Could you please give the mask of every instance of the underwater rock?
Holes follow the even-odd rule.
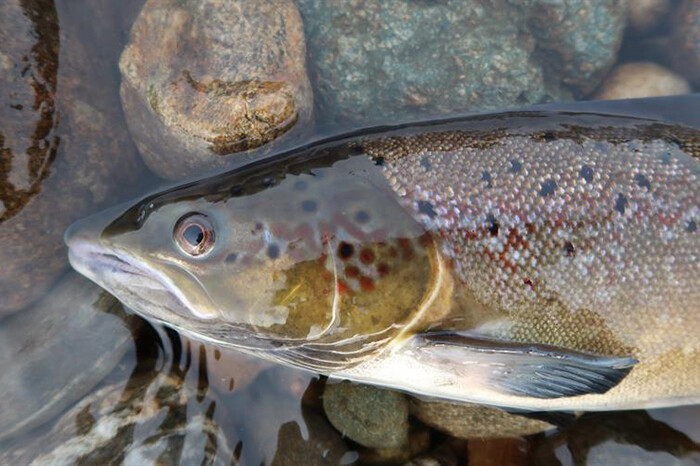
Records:
[[[673,32],[669,49],[675,70],[687,78],[696,85],[700,85],[700,9],[696,0],[685,0],[680,6],[675,16],[674,23],[672,29]]]
[[[628,23],[628,27],[634,32],[640,34],[651,31],[659,25],[669,11],[670,7],[670,0],[629,0]]]
[[[232,463],[232,453],[222,430],[214,419],[214,413],[217,408],[215,401],[210,401],[207,408],[193,409],[198,393],[179,377],[160,374],[154,379],[152,374],[143,374],[131,380],[125,387],[121,384],[106,386],[86,397],[62,416],[49,432],[25,444],[1,451],[0,464],[134,464],[191,464],[228,465]]]
[[[460,459],[450,444],[456,442],[445,442],[440,445],[428,453],[420,455],[405,463],[404,466],[457,466],[461,464]],[[460,445],[462,450],[466,450],[466,445]]]
[[[348,382],[326,384],[323,399],[323,407],[330,423],[345,436],[366,447],[383,448],[400,447],[404,445],[408,437],[408,404],[403,394],[393,391],[378,388],[373,386],[355,384]]]
[[[526,466],[532,464],[528,454],[528,444],[526,440],[519,438],[500,438],[498,439],[473,439],[468,442],[468,454],[470,466]]]
[[[397,447],[377,448],[361,448],[359,452],[361,464],[373,465],[398,464],[402,464],[419,455],[426,452],[430,448],[431,436],[429,429],[417,427],[410,430],[406,444]]]
[[[412,399],[410,403],[411,413],[426,424],[455,437],[468,439],[473,438],[495,438],[521,436],[537,433],[554,427],[546,422],[506,412],[496,408],[466,403],[453,403]]]
[[[321,415],[308,411],[303,414],[305,429],[303,434],[298,423],[293,421],[283,424],[279,429],[276,453],[270,466],[299,466],[344,465],[355,464],[357,456],[355,452],[350,451],[341,437]]]
[[[596,94],[595,99],[606,100],[651,97],[685,94],[691,92],[690,86],[686,80],[672,71],[657,64],[649,62],[636,62],[621,65],[615,68],[606,79]]]
[[[175,179],[230,167],[241,160],[236,154],[259,148],[258,155],[274,146],[269,143],[311,127],[313,98],[305,67],[306,48],[300,15],[292,0],[275,1],[211,0],[148,0],[132,27],[129,43],[123,53],[119,64],[122,75],[121,98],[130,131],[147,165],[161,177]]]
[[[437,2],[398,0],[375,2],[364,0],[300,0],[299,4],[307,34],[307,41],[313,61],[309,62],[320,106],[327,117],[343,123],[349,120],[357,124],[383,124],[389,121],[422,118],[435,115],[572,99],[571,91],[581,96],[593,90],[615,60],[625,22],[626,2],[581,0],[573,1],[479,2],[472,0],[448,0]]]
[[[100,288],[76,273],[70,272],[53,287],[47,296],[23,312],[9,317],[0,325],[0,365],[3,369],[0,375],[0,439],[16,435],[39,425],[52,418],[85,395],[115,367],[129,348],[134,348],[133,337],[140,329],[143,321],[135,316],[126,314],[116,299]]]
[[[115,192],[127,193],[139,175],[142,165],[121,118],[114,68],[110,64],[110,51],[117,43],[116,32],[107,27],[94,27],[105,0],[80,4],[65,1],[58,12],[50,0],[11,0],[0,3],[0,243],[6,246],[0,249],[0,317],[23,308],[44,294],[68,263],[62,233],[68,225],[109,201],[114,202]],[[80,21],[87,16],[91,21]]]

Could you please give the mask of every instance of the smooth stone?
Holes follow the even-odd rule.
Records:
[[[674,68],[678,73],[684,76],[696,85],[700,85],[700,9],[696,0],[684,0],[679,7],[674,17],[671,39],[669,50]]]
[[[126,314],[117,300],[96,285],[74,272],[69,272],[50,291],[47,296],[23,312],[9,317],[0,324],[0,365],[3,369],[0,375],[0,439],[16,436],[42,424],[76,402],[112,371],[129,349],[134,347],[134,335],[140,330],[143,321],[135,316]]]
[[[546,422],[518,415],[508,413],[496,408],[466,403],[456,403],[437,401],[425,401],[413,398],[410,403],[411,413],[424,423],[450,435],[455,437],[468,439],[473,438],[497,438],[523,436],[541,432],[555,427]]]
[[[529,0],[521,2],[480,2],[473,0],[447,0],[436,2],[405,0],[388,0],[380,2],[365,0],[299,0],[299,6],[304,18],[310,57],[310,74],[314,77],[320,111],[324,114],[318,120],[348,125],[384,124],[395,121],[472,111],[572,99],[573,95],[582,96],[594,89],[615,61],[626,19],[626,1],[608,0]]]
[[[360,456],[361,464],[374,465],[397,464],[405,463],[415,457],[424,453],[429,449],[431,440],[431,434],[428,429],[419,427],[411,429],[405,444],[398,447],[380,448],[363,448],[359,450]]]
[[[640,34],[646,33],[655,29],[663,21],[670,9],[670,0],[629,0],[628,27],[634,32]]]
[[[306,48],[301,18],[293,0],[262,0],[251,2],[240,0],[148,0],[133,25],[130,37],[119,64],[122,75],[121,98],[130,131],[147,165],[161,177],[176,179],[227,168],[241,161],[241,154],[257,149],[254,155],[261,155],[278,146],[278,142],[310,129],[312,119],[313,95],[305,68]]]
[[[62,234],[69,224],[110,202],[116,202],[131,190],[144,168],[130,139],[119,108],[117,75],[114,64],[119,36],[103,14],[107,0],[96,0],[85,4],[67,1],[55,3],[49,0],[7,0],[0,3],[0,243],[7,246],[0,248],[0,317],[21,309],[42,296],[67,266],[67,256]]]
[[[636,62],[621,65],[615,68],[606,79],[596,94],[595,99],[602,100],[625,99],[676,95],[690,93],[691,89],[686,80],[672,71],[657,64],[649,62]]]
[[[473,439],[468,442],[468,457],[470,466],[527,466],[532,464],[529,454],[528,443],[524,439],[518,438],[500,438],[498,439]]]
[[[62,416],[58,422],[45,434],[26,443],[0,452],[0,464],[64,465],[71,464],[117,464],[134,465],[157,464],[184,464],[230,465],[235,463],[226,436],[214,418],[219,405],[207,399],[199,403],[200,393],[177,376],[151,373],[137,375],[125,386],[120,383],[103,387],[86,397]]]
[[[323,395],[323,408],[331,424],[345,436],[365,447],[376,448],[384,448],[401,447],[408,439],[408,404],[404,395],[398,392],[382,389],[373,386],[355,384],[345,381],[338,383],[327,383]]]

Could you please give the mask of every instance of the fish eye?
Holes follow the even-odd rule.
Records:
[[[174,241],[185,254],[192,256],[200,256],[208,253],[213,248],[215,237],[214,229],[212,224],[205,215],[198,213],[193,213],[183,216],[176,224],[174,230]]]

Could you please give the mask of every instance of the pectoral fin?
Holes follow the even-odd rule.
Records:
[[[424,363],[446,365],[467,377],[479,378],[493,389],[504,394],[545,399],[605,393],[618,384],[638,361],[632,358],[602,356],[545,345],[512,343],[507,341],[488,339],[468,333],[431,332],[413,336],[410,345]]]

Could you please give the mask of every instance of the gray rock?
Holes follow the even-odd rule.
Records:
[[[215,403],[207,398],[200,404],[195,401],[200,395],[180,378],[163,374],[144,374],[130,380],[126,387],[119,384],[106,386],[86,397],[62,416],[49,432],[22,445],[0,451],[0,464],[62,465],[67,464],[118,464],[133,465],[156,464],[185,464],[226,465],[235,464],[225,434],[214,419]],[[210,406],[204,410],[200,406]]]
[[[0,317],[23,308],[43,295],[68,264],[62,233],[68,225],[109,201],[114,202],[116,193],[128,193],[143,167],[122,121],[112,52],[118,44],[117,33],[102,14],[106,0],[83,3],[61,2],[58,13],[52,0],[9,0],[0,2],[0,244],[12,246],[0,247]]]
[[[522,436],[540,432],[555,427],[546,422],[508,413],[496,408],[466,403],[453,403],[412,399],[410,405],[411,413],[424,423],[455,437],[462,438],[493,438]]]
[[[333,426],[346,436],[365,447],[382,448],[402,447],[408,439],[408,404],[403,394],[367,385],[361,385],[348,382],[327,383],[323,396],[323,407],[328,418]]]
[[[425,118],[434,115],[570,99],[573,92],[579,95],[591,92],[615,60],[625,22],[626,1],[606,0],[546,1],[542,0],[481,2],[474,0],[446,0],[442,1],[388,0],[380,2],[365,0],[299,0],[312,60],[309,65],[314,76],[319,103],[327,117],[344,122],[349,119],[357,124],[386,123],[395,120]]]
[[[258,148],[262,154],[272,147],[271,142],[309,128],[312,116],[313,97],[305,68],[306,49],[301,19],[293,0],[263,0],[252,2],[239,0],[148,0],[132,27],[130,41],[121,57],[122,86],[121,93],[123,106],[131,132],[145,161],[154,172],[163,177],[174,179],[230,167],[241,159],[235,155]]]
[[[672,30],[673,31],[669,50],[675,70],[680,74],[686,77],[695,85],[700,85],[700,9],[696,0],[684,0],[676,13]]]
[[[71,272],[56,285],[47,296],[25,311],[5,319],[0,326],[0,386],[0,440],[15,435],[42,424],[70,406],[87,393],[117,365],[127,350],[134,347],[132,334],[140,329],[142,321],[134,316],[127,316],[116,299],[76,273]]]

